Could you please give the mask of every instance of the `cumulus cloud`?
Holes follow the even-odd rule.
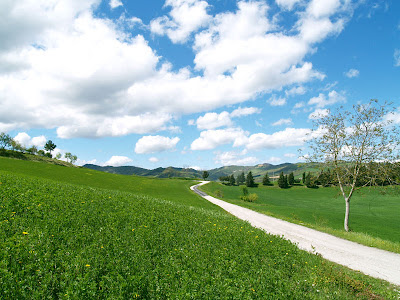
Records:
[[[166,0],[165,5],[167,7],[172,7],[169,16],[163,16],[151,21],[150,25],[150,29],[154,34],[161,35],[167,35],[173,43],[182,43],[186,41],[192,32],[194,32],[208,23],[211,17],[207,13],[208,4],[206,1],[194,0]]]
[[[240,166],[251,165],[255,165],[258,161],[259,160],[255,157],[245,157],[242,153],[233,151],[230,151],[226,152],[217,152],[214,159],[216,164],[219,164],[223,166],[235,165]]]
[[[44,136],[43,135],[31,138],[28,134],[24,132],[19,132],[14,138],[15,141],[19,142],[22,146],[27,147],[35,146],[41,148],[43,148],[47,141],[46,137]]]
[[[306,88],[302,86],[297,86],[299,87],[293,87],[290,89],[285,91],[286,96],[290,97],[291,96],[302,95],[306,93]]]
[[[272,122],[272,126],[288,125],[293,125],[293,122],[291,118],[283,119],[283,118],[279,120],[273,123]]]
[[[248,132],[243,131],[241,128],[227,128],[229,129],[210,130],[204,131],[200,133],[200,137],[193,141],[191,145],[191,150],[208,150],[213,149],[219,146],[227,144],[233,144],[233,146],[241,146],[247,139]]]
[[[204,129],[208,130],[213,129],[220,127],[228,127],[233,125],[232,118],[241,117],[259,113],[261,112],[261,109],[253,107],[245,107],[236,109],[230,113],[224,111],[218,114],[213,112],[214,113],[207,113],[203,116],[200,116],[196,121],[192,120],[189,120],[188,124],[191,125],[197,124],[197,128],[202,130]]]
[[[346,102],[346,99],[344,95],[339,93],[334,90],[330,92],[329,93],[327,97],[324,93],[320,93],[318,97],[314,97],[309,100],[308,103],[310,105],[314,105],[318,108],[323,108],[334,104]]]
[[[271,157],[266,161],[273,164],[275,163],[279,163],[281,160],[281,158],[277,157]]]
[[[162,130],[168,130],[170,121],[184,114],[205,112],[225,106],[242,103],[263,93],[269,93],[287,86],[298,86],[315,79],[322,80],[324,75],[313,69],[312,64],[305,59],[316,50],[314,44],[337,32],[338,24],[343,18],[341,8],[330,4],[332,11],[328,13],[306,7],[303,13],[296,14],[299,20],[291,30],[284,30],[277,26],[267,4],[262,1],[239,1],[236,11],[220,13],[212,17],[207,14],[208,3],[198,0],[169,0],[164,4],[171,9],[167,19],[175,24],[160,27],[176,41],[183,42],[195,31],[195,38],[193,46],[195,74],[188,67],[177,70],[164,58],[159,57],[142,35],[133,36],[129,31],[123,31],[120,22],[131,22],[124,18],[117,21],[96,17],[93,12],[100,0],[55,0],[50,3],[46,0],[3,0],[0,5],[0,17],[7,26],[0,28],[0,99],[0,130],[7,131],[23,128],[57,128],[58,136],[63,138],[116,136],[134,133],[143,134],[152,134]],[[324,33],[310,36],[306,29],[311,14],[313,20],[327,24]]]
[[[396,67],[400,67],[400,49],[395,49],[394,54],[394,64]]]
[[[283,148],[284,147],[299,146],[303,145],[306,139],[309,138],[308,135],[311,131],[310,129],[298,128],[286,128],[285,130],[269,134],[260,133],[254,134],[250,136],[245,144],[246,149],[250,150],[273,149]]]
[[[355,69],[352,69],[348,70],[348,71],[344,73],[346,77],[350,78],[354,78],[359,76],[360,73],[359,70]]]
[[[103,164],[106,166],[112,166],[117,167],[126,165],[132,162],[133,160],[125,156],[112,156],[108,161]]]
[[[120,6],[123,6],[123,2],[122,4],[121,0],[110,0],[109,4],[112,10],[113,9],[114,9]]]
[[[159,162],[159,159],[156,157],[153,157],[149,158],[149,161],[153,163],[155,163]]]
[[[169,150],[174,150],[177,144],[180,140],[178,137],[172,138],[156,135],[158,136],[144,136],[137,141],[135,148],[135,152],[138,154],[143,154],[161,152]]]
[[[276,95],[273,95],[267,102],[272,106],[284,106],[287,102],[286,98],[280,97],[276,97]]]

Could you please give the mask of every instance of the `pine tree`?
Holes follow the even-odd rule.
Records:
[[[263,185],[269,185],[271,184],[270,179],[268,175],[268,174],[267,172],[263,178],[263,183],[262,181]]]
[[[281,172],[281,173],[278,180],[278,186],[281,188],[288,188],[287,176],[284,176],[283,172]]]
[[[235,185],[236,181],[234,175],[232,174],[229,178],[229,184],[233,186]]]
[[[302,175],[302,180],[303,184],[305,184],[306,174],[304,171]]]
[[[290,185],[294,185],[295,181],[294,175],[293,172],[291,172],[288,177],[288,184]]]
[[[239,176],[238,174],[237,180],[237,184],[240,185],[240,184],[244,184],[246,179],[245,180],[245,175],[243,171]]]
[[[255,185],[254,179],[251,171],[250,170],[246,178],[246,186],[249,187],[254,187]]]

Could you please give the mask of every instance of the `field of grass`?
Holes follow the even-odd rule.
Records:
[[[237,185],[233,187],[211,182],[201,188],[207,193],[216,197],[223,195],[223,200],[236,204],[273,216],[320,230],[363,244],[395,252],[400,253],[400,220],[399,216],[400,208],[400,192],[399,187],[394,188],[390,187],[385,188],[379,187],[364,188],[353,196],[350,206],[350,227],[352,231],[347,233],[343,230],[343,226],[345,206],[343,198],[336,187],[313,189],[308,189],[303,186],[295,186],[288,189],[281,189],[276,186],[260,186],[256,188],[249,188],[249,193],[255,193],[259,196],[256,202],[251,203],[240,200],[241,190]]]
[[[0,200],[0,299],[225,299],[318,299],[322,298],[343,299],[397,299],[399,292],[388,284],[326,261],[319,257],[300,250],[289,242],[263,232],[213,206],[187,190],[188,180],[159,180],[129,176],[119,176],[77,168],[70,168],[36,163],[0,160]],[[164,187],[167,200],[158,197],[160,186]]]

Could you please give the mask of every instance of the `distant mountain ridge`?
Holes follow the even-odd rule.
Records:
[[[283,172],[287,174],[294,171],[295,176],[299,176],[302,172],[310,170],[309,164],[299,164],[285,163],[277,165],[274,165],[267,163],[251,166],[226,166],[214,169],[208,170],[209,174],[208,180],[217,180],[222,176],[227,176],[233,174],[236,176],[243,172],[247,174],[250,170],[257,181],[261,181],[261,177],[268,172],[270,176],[276,176]],[[187,178],[194,178],[192,179],[202,178],[203,171],[199,171],[191,168],[182,168],[170,167],[164,168],[160,167],[152,170],[133,166],[123,166],[119,167],[105,166],[100,166],[92,164],[85,164],[83,167],[91,169],[115,174],[128,175],[148,176],[162,178],[174,178],[178,177]]]

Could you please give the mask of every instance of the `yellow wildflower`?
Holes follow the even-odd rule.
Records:
[[[27,234],[29,233],[24,231],[23,234],[25,235],[29,235]]]

